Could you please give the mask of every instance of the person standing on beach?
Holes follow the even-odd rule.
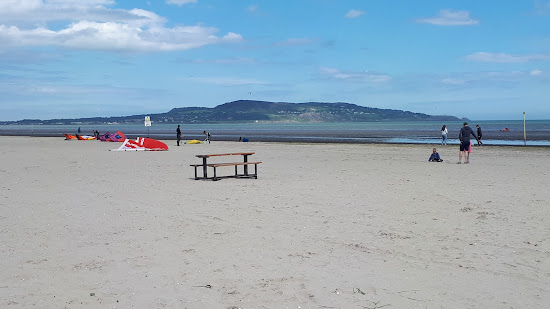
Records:
[[[180,146],[180,142],[182,135],[180,127],[180,125],[178,125],[177,128],[176,132],[177,134],[177,146]]]
[[[461,164],[462,158],[464,155],[464,163],[467,164],[469,163],[469,155],[468,151],[470,146],[470,136],[471,134],[474,138],[478,138],[477,137],[474,131],[469,127],[467,122],[464,122],[459,134],[460,145],[459,156],[459,160],[456,164]]]
[[[78,135],[82,134],[81,133],[81,129],[79,126],[77,131]]]
[[[446,125],[443,125],[441,130],[442,140],[442,145],[446,145],[447,143],[447,137],[448,131],[446,127]]]
[[[482,135],[482,131],[480,126],[478,125],[476,125],[477,131],[477,140],[478,146],[484,144],[481,141]]]

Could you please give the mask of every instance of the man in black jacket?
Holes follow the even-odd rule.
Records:
[[[480,126],[478,125],[476,125],[477,131],[477,141],[478,145],[482,145],[483,143],[481,141],[482,135],[482,131]]]
[[[181,145],[180,144],[180,142],[182,135],[180,127],[180,126],[179,124],[176,131],[177,135],[177,146]]]
[[[470,135],[477,139],[477,137],[474,131],[469,127],[467,122],[464,122],[459,134],[460,145],[459,158],[458,164],[461,164],[462,158],[464,153],[465,164],[469,164],[469,155],[468,151],[470,146]]]

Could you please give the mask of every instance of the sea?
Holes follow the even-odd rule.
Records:
[[[396,121],[390,122],[304,123],[257,122],[239,123],[191,124],[180,123],[184,140],[198,139],[202,140],[204,136],[203,131],[211,132],[212,141],[237,141],[245,139],[249,141],[276,142],[363,143],[411,144],[441,144],[441,128],[444,123],[448,129],[448,144],[459,144],[458,138],[459,130],[463,126],[462,121],[445,123],[430,121]],[[93,135],[94,129],[102,134],[108,132],[114,133],[119,130],[129,138],[146,137],[164,140],[175,139],[177,123],[157,123],[152,119],[152,124],[149,128],[142,124],[119,124],[115,123],[96,125],[74,123],[69,125],[0,125],[0,135],[9,136],[27,136],[58,137],[63,138],[63,133],[75,134],[80,126],[82,135]],[[482,129],[483,135],[482,141],[485,145],[536,146],[550,146],[550,120],[527,120],[524,127],[524,120],[513,120],[483,121],[469,121],[473,131],[478,123]],[[505,127],[510,130],[504,132]]]

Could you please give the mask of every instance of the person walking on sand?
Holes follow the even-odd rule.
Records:
[[[443,125],[441,129],[442,141],[441,145],[446,145],[447,143],[447,139],[448,131],[446,127],[446,125]]]
[[[459,133],[460,148],[459,153],[459,160],[456,164],[461,164],[462,158],[464,155],[464,163],[467,164],[469,163],[469,156],[468,152],[470,145],[470,136],[471,134],[474,138],[478,138],[477,137],[474,131],[469,127],[467,122],[464,122],[462,127]]]
[[[180,125],[178,125],[177,128],[176,132],[177,134],[177,146],[180,146],[180,142],[182,135],[180,127]]]
[[[205,134],[205,138],[204,142],[205,142],[209,141],[207,142],[210,143],[211,135],[209,132],[205,131],[203,131],[204,136]]]
[[[482,131],[480,126],[478,125],[476,125],[477,131],[477,140],[478,146],[482,145],[483,143],[481,141],[482,135]]]

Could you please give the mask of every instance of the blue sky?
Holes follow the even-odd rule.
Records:
[[[175,107],[198,106],[212,107],[232,100],[247,99],[280,102],[347,102],[369,107],[399,109],[430,114],[451,115],[473,119],[522,119],[522,112],[526,112],[528,119],[550,119],[550,0],[521,1],[471,0],[456,1],[434,0],[413,1],[379,0],[264,0],[250,1],[232,0],[0,0],[0,120],[41,119],[128,115],[165,112]]]

